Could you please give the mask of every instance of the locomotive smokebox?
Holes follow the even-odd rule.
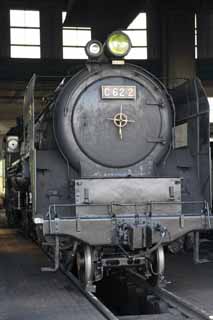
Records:
[[[63,91],[59,94],[54,111],[54,124],[55,138],[62,153],[75,169],[80,170],[83,164],[88,167],[93,166],[95,171],[102,168],[111,168],[111,171],[116,170],[129,169],[139,165],[148,164],[149,168],[160,160],[166,152],[171,141],[172,113],[170,104],[161,84],[148,73],[141,70],[134,66],[126,65],[121,68],[117,66],[106,66],[102,65],[94,69],[92,72],[86,69],[80,72],[73,81],[68,81]],[[150,169],[142,174],[146,175],[152,174]]]

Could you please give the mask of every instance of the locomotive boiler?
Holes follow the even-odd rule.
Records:
[[[146,279],[154,284],[163,278],[164,266],[164,251],[163,246],[192,231],[211,228],[210,174],[208,104],[205,93],[198,78],[188,81],[170,91],[154,76],[139,66],[128,64],[124,59],[131,48],[131,42],[125,33],[119,31],[111,34],[103,45],[98,41],[91,41],[85,46],[89,60],[77,74],[64,78],[42,112],[35,113],[34,89],[39,76],[34,75],[26,89],[23,122],[7,134],[5,141],[7,175],[6,192],[7,213],[9,221],[20,221],[25,228],[36,230],[38,238],[54,248],[55,258],[55,271],[62,260],[68,269],[75,268],[80,280],[87,288],[93,290],[95,282],[103,278],[105,271],[117,271],[127,268],[132,268],[143,274]]]

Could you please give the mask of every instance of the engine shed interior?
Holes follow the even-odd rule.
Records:
[[[68,265],[72,259],[71,255],[78,250],[78,233],[86,229],[82,242],[90,245],[80,246],[76,259],[82,270],[77,270],[87,281],[89,290],[93,290],[93,281],[102,281],[105,268],[112,267],[122,252],[121,266],[137,265],[148,278],[155,275],[158,281],[165,266],[161,243],[165,239],[166,253],[175,251],[175,247],[168,248],[171,242],[186,234],[184,230],[194,233],[193,239],[187,238],[180,244],[181,250],[191,241],[190,251],[193,247],[194,261],[199,262],[199,235],[194,230],[212,229],[211,205],[212,201],[210,174],[213,152],[209,147],[213,142],[213,0],[207,0],[115,0],[36,0],[5,0],[0,2],[0,218],[0,239],[1,235],[1,221],[5,206],[5,175],[5,166],[9,167],[11,189],[17,186],[19,196],[24,188],[27,200],[21,195],[17,202],[28,204],[33,213],[33,222],[39,226],[36,230],[38,236],[42,223],[44,235],[49,240],[44,244],[53,247],[55,265],[50,271],[58,270],[62,250],[68,251],[72,246],[72,252],[62,257]],[[85,47],[89,40],[97,40],[105,50],[107,37],[116,30],[123,31],[131,40],[132,50],[123,59],[113,59],[108,69],[104,59],[111,56],[103,56],[103,66],[91,65]],[[22,124],[17,128],[23,128],[22,142],[30,161],[20,166],[13,154],[5,157],[5,134],[18,123]],[[136,223],[137,213],[132,219],[132,198],[140,199],[142,192],[145,199],[139,207],[147,218],[158,216],[159,212],[164,216],[148,228],[142,220]],[[115,105],[106,106],[113,94],[106,78],[113,82],[111,86],[122,91],[130,107],[135,110],[135,114],[126,111],[118,98],[115,112]],[[150,113],[145,117],[135,96],[145,103],[154,106],[157,119],[153,125]],[[110,249],[114,245],[111,227],[118,238],[119,253]],[[96,147],[92,140],[95,134],[86,123],[89,118],[97,131]],[[15,171],[15,178],[32,176],[30,183],[36,191],[34,196],[29,188],[29,179],[12,179]],[[153,193],[158,194],[150,206],[150,216],[146,205]],[[129,237],[131,241],[130,251],[134,253],[134,260],[126,250]],[[112,226],[117,218],[116,213],[122,221],[117,229]],[[152,215],[153,207],[159,202],[164,205]],[[143,237],[143,248],[151,248],[141,257],[141,241]],[[133,64],[120,72],[119,64]],[[92,225],[94,221],[102,225],[98,232]],[[100,143],[107,133],[110,142]],[[87,207],[90,201],[102,208]],[[117,288],[121,290],[124,283],[118,279]],[[143,142],[144,135],[148,132],[150,141]],[[18,131],[12,129],[11,136],[20,136]],[[73,200],[75,206],[70,208],[67,198]],[[62,195],[54,188],[58,181]],[[90,259],[96,268],[85,265]],[[103,113],[107,121],[96,119]],[[186,150],[175,150],[175,143]],[[123,189],[127,196],[128,202],[123,201]],[[131,284],[126,283],[129,299]],[[157,151],[151,149],[150,144],[155,143]],[[166,221],[168,212],[172,216],[171,221]],[[105,283],[97,290],[105,291]],[[109,213],[115,206],[116,215]],[[112,202],[105,209],[105,201]],[[128,139],[124,139],[126,132],[130,133]],[[137,224],[145,226],[138,231]],[[99,87],[91,81],[93,76]],[[66,240],[73,237],[74,244]],[[30,154],[35,147],[37,154]],[[63,182],[68,179],[69,187]],[[113,141],[116,132],[118,140]],[[172,224],[171,233],[167,232]],[[58,234],[66,237],[59,239]],[[51,191],[46,187],[50,183]],[[44,216],[44,207],[48,217]],[[97,238],[93,241],[95,231]],[[102,216],[98,222],[100,211]],[[119,189],[123,182],[124,188]],[[126,91],[131,89],[131,95]],[[158,135],[157,140],[152,138]]]

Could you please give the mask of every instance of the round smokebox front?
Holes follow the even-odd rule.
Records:
[[[154,137],[158,138],[160,135],[162,123],[159,109],[149,107],[145,104],[152,98],[149,91],[139,83],[128,78],[120,77],[108,77],[88,85],[77,100],[73,108],[72,119],[72,127],[76,142],[83,153],[88,157],[95,162],[105,166],[118,168],[131,166],[147,157],[155,146]]]

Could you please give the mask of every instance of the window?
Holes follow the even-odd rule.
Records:
[[[11,50],[10,54],[11,58],[40,58],[40,16],[39,11],[19,10],[10,10],[10,50]]]
[[[213,142],[212,132],[212,128],[211,124],[213,123],[213,97],[208,97],[209,107],[210,110],[208,111],[210,111],[209,114],[210,130],[210,142]]]
[[[199,58],[198,57],[198,48],[197,33],[197,16],[195,13],[194,20],[194,37],[195,51],[195,59]]]
[[[209,119],[210,123],[213,123],[213,97],[208,97],[209,107],[210,111],[209,115]]]
[[[137,16],[128,27],[125,31],[125,33],[127,33],[131,40],[132,44],[132,48],[128,55],[127,54],[126,59],[147,59],[147,30],[147,20],[146,13],[142,12],[137,15]]]
[[[67,27],[63,27],[63,58],[66,59],[88,59],[84,49],[87,42],[91,40],[91,28]],[[66,12],[62,12],[62,24],[64,21],[66,16]]]
[[[0,202],[1,200],[1,199],[5,192],[5,179],[4,177],[5,173],[4,175],[5,167],[5,160],[0,160]]]

